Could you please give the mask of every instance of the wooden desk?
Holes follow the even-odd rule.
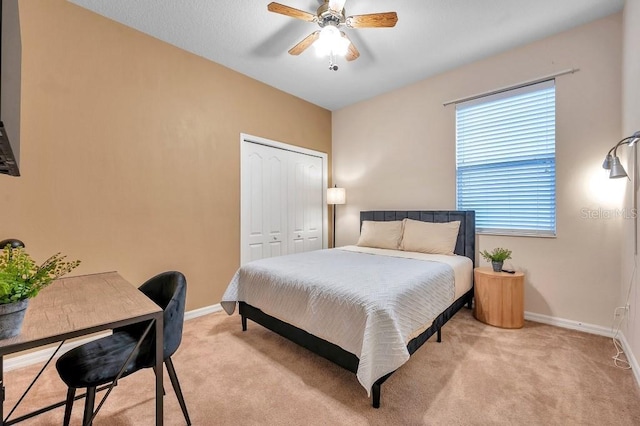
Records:
[[[502,272],[494,272],[491,268],[481,267],[474,270],[474,315],[476,319],[487,324],[504,328],[521,328],[524,324],[524,275],[521,271],[513,274]]]
[[[4,397],[4,386],[2,360],[5,355],[89,334],[143,321],[154,320],[156,341],[156,371],[163,372],[163,310],[116,272],[103,273],[58,279],[30,300],[21,333],[14,337],[0,341],[0,424],[5,424],[3,407]],[[156,374],[156,425],[163,425],[163,374]],[[20,419],[8,421],[11,425]]]

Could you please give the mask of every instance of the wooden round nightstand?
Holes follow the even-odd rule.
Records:
[[[524,324],[524,274],[518,271],[513,274],[502,272],[495,272],[489,267],[480,267],[474,269],[474,296],[475,300],[474,307],[474,317],[483,323],[502,328],[521,328]]]

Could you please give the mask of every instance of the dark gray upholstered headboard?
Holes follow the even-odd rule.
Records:
[[[402,220],[406,218],[420,221],[441,223],[442,222],[461,221],[460,228],[455,248],[454,253],[465,256],[470,258],[475,266],[476,257],[475,252],[475,211],[450,211],[444,210],[442,211],[364,211],[360,213],[360,225],[364,220],[371,221],[389,221]]]

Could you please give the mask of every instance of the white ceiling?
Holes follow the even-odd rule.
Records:
[[[625,0],[347,0],[345,7],[347,15],[394,11],[398,13],[398,22],[395,28],[344,29],[362,55],[353,62],[339,61],[339,71],[328,71],[328,59],[317,57],[312,47],[297,57],[286,52],[302,39],[318,28],[317,24],[294,19],[267,11],[268,0],[69,0],[74,3],[171,44],[221,64],[260,81],[330,110],[335,110],[412,83],[453,68],[565,30],[621,10]],[[280,0],[282,4],[314,13],[323,0]]]

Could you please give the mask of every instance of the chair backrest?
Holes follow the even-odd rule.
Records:
[[[163,309],[164,313],[163,318],[163,327],[164,331],[163,336],[164,360],[173,355],[178,348],[181,342],[184,318],[186,295],[186,279],[182,273],[176,271],[162,272],[148,280],[138,289]],[[153,348],[155,344],[155,336],[150,338],[146,339],[144,346],[148,348]],[[149,366],[153,365],[154,353],[150,350],[150,355]]]

